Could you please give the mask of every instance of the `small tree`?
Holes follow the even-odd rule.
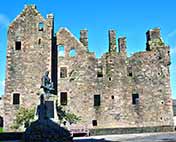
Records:
[[[75,124],[81,120],[81,117],[78,116],[72,113],[68,112],[67,113],[64,109],[63,111],[63,107],[61,106],[57,106],[57,112],[58,118],[60,122],[60,124],[64,123],[64,121],[68,122],[70,125],[73,124]]]
[[[11,128],[16,130],[22,127],[27,128],[30,124],[33,120],[34,122],[35,112],[35,108],[29,109],[22,107],[20,107],[16,114],[16,118],[15,118],[13,126]],[[72,113],[64,111],[62,107],[57,105],[56,110],[57,108],[57,113],[59,121],[60,119],[60,124],[63,123],[63,125],[65,121],[69,123],[70,125],[72,124],[76,124],[79,120],[80,122],[81,118]]]
[[[81,120],[81,118],[72,113],[68,112],[67,111],[65,118],[66,121],[71,125],[71,124],[75,124]]]
[[[35,109],[33,108],[29,109],[22,107],[20,107],[16,114],[16,119],[15,117],[14,123],[12,127],[14,129],[18,129],[23,126],[25,128],[27,128],[34,119],[35,115]]]

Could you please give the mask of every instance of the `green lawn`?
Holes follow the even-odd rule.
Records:
[[[0,129],[0,133],[3,132],[3,128],[1,126]]]

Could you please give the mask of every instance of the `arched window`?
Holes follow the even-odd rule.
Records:
[[[58,55],[61,56],[65,56],[65,49],[63,45],[59,45],[58,50],[59,50]]]
[[[70,58],[71,57],[75,57],[76,55],[76,53],[75,48],[72,48],[69,53]]]

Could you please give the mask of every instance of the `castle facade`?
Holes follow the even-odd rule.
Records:
[[[64,109],[73,113],[81,117],[81,121],[76,125],[83,126],[97,133],[103,133],[105,129],[114,130],[117,128],[141,128],[144,130],[148,128],[154,128],[158,130],[168,131],[173,129],[173,116],[169,69],[170,63],[170,48],[163,41],[160,34],[160,29],[151,29],[147,33],[146,51],[135,53],[129,58],[126,51],[127,47],[125,37],[116,38],[116,30],[109,30],[109,51],[101,56],[101,58],[96,58],[94,53],[90,52],[88,48],[88,30],[81,30],[79,40],[66,28],[62,28],[54,35],[54,18],[52,14],[48,14],[46,19],[42,17],[34,5],[27,5],[24,9],[9,26],[8,33],[7,61],[6,68],[5,94],[3,99],[4,105],[3,120],[4,118],[4,126],[6,131],[11,131],[11,127],[16,113],[20,106],[29,108],[37,105],[38,101],[37,94],[41,84],[41,77],[47,69],[50,71],[51,76],[55,89],[55,93],[58,97],[58,105],[61,105]]]

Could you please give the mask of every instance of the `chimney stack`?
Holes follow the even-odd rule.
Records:
[[[126,44],[126,37],[121,37],[118,39],[118,43],[119,53],[125,53],[126,55],[126,47],[127,49]]]
[[[160,47],[165,45],[164,42],[161,37],[160,30],[159,28],[154,28],[156,29],[152,29],[148,31],[147,30],[146,37],[147,38],[146,49],[148,51],[152,51],[150,50],[157,48],[155,47]]]
[[[84,29],[85,30],[81,30],[80,33],[80,41],[88,50],[88,30]]]
[[[109,30],[109,52],[116,52],[117,47],[116,44],[116,31],[114,30]]]

